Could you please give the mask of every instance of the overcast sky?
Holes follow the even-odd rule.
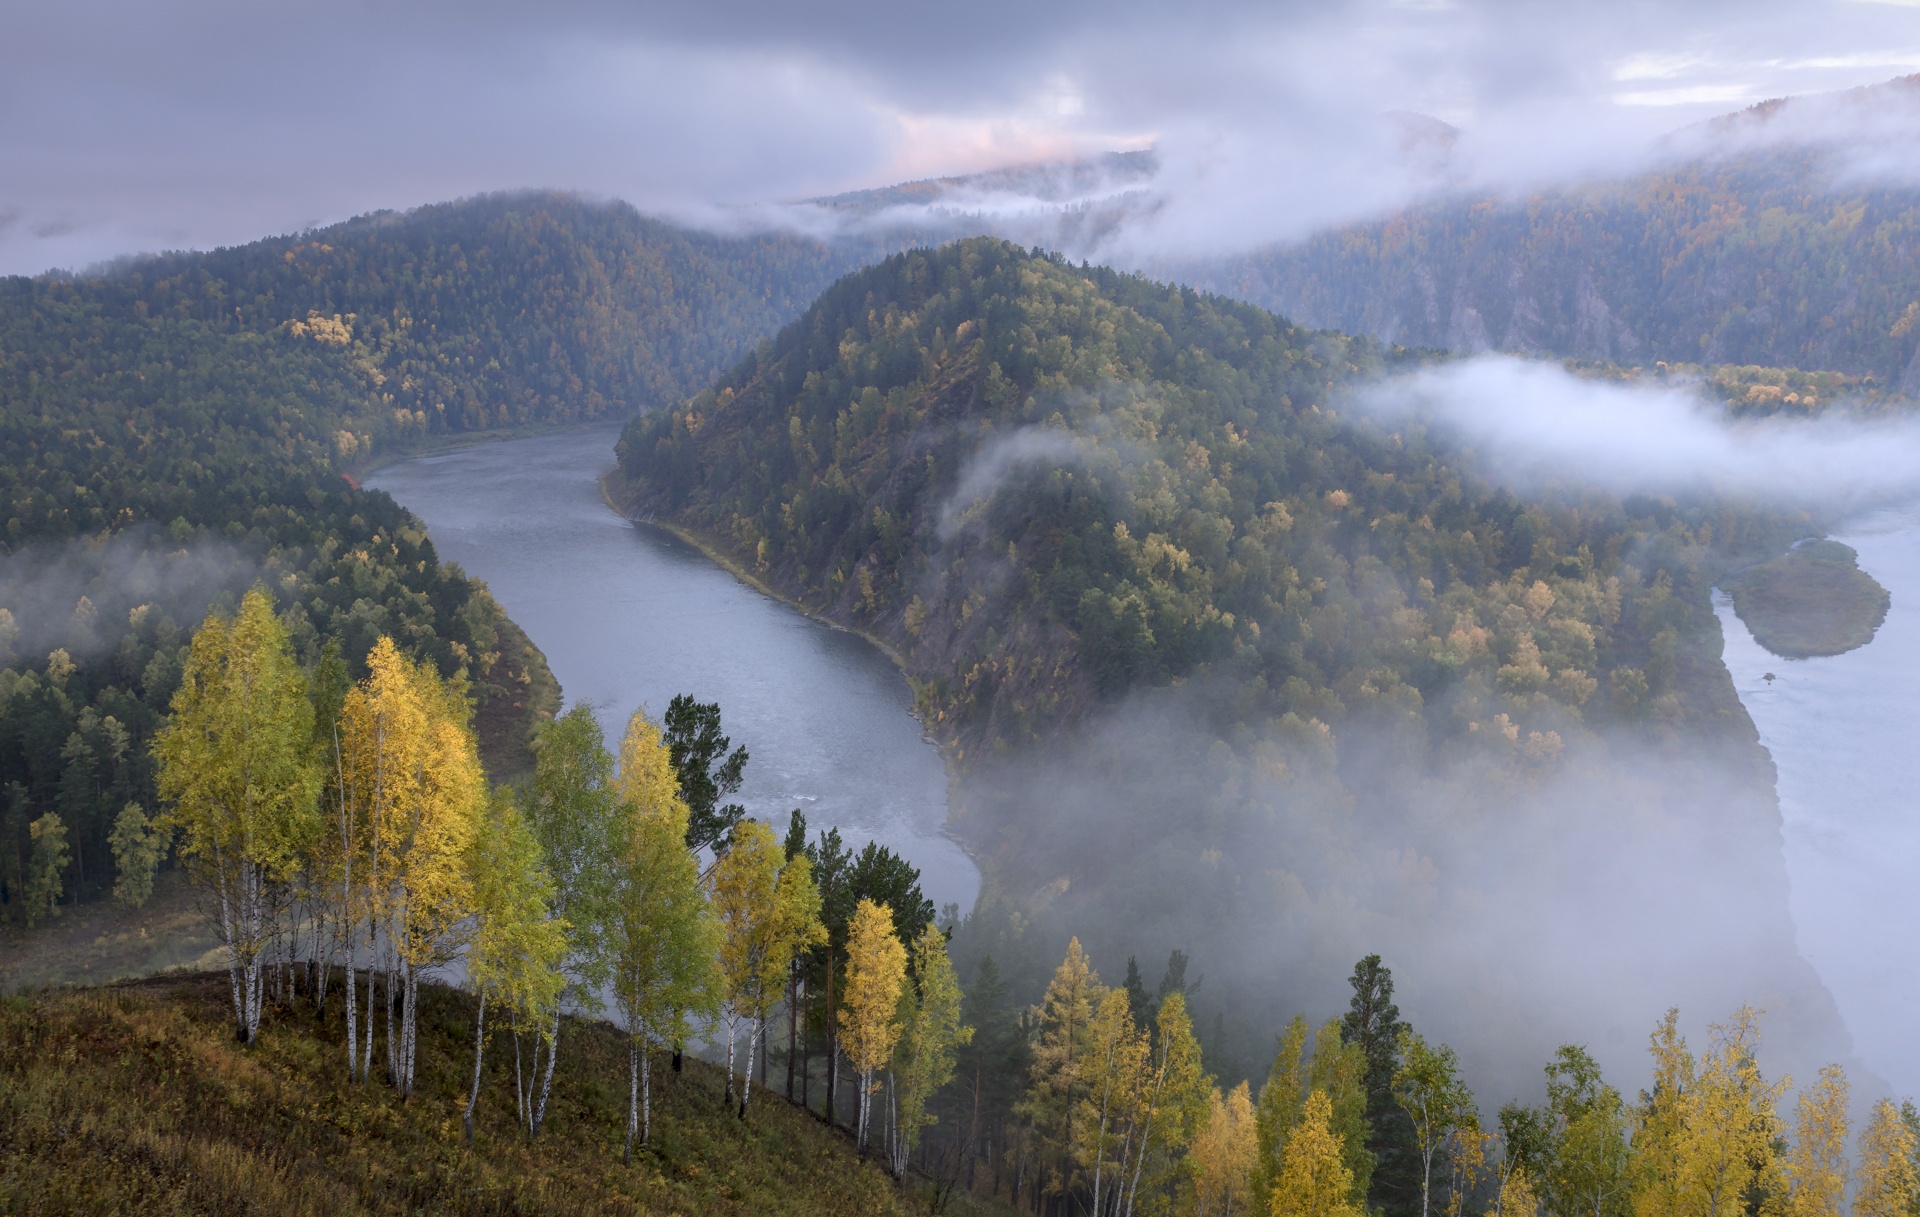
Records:
[[[1213,0],[984,0],[914,4],[876,0],[544,0],[339,0],[327,5],[256,0],[0,0],[0,273],[76,268],[122,253],[238,242],[355,215],[510,187],[569,187],[680,216],[1071,154],[1157,145],[1187,204],[1189,230],[1250,244],[1380,209],[1434,184],[1434,151],[1401,114],[1432,115],[1467,133],[1444,171],[1454,182],[1526,185],[1624,167],[1659,133],[1769,97],[1850,87],[1920,71],[1920,1],[1364,0],[1307,4]]]

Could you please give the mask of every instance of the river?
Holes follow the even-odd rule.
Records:
[[[1716,602],[1726,640],[1725,659],[1738,692],[1776,763],[1792,909],[1801,950],[1833,995],[1862,1059],[1905,1096],[1920,1093],[1920,931],[1920,734],[1914,710],[1920,691],[1920,507],[1866,515],[1834,536],[1858,551],[1860,565],[1893,594],[1888,618],[1868,645],[1841,656],[1794,660],[1773,656],[1757,643],[1722,596]]]
[[[745,585],[664,530],[631,523],[605,506],[596,479],[612,466],[618,428],[604,427],[477,446],[391,465],[366,478],[366,487],[386,491],[425,521],[440,555],[481,579],[545,654],[569,704],[589,703],[613,741],[636,706],[656,716],[682,691],[721,705],[724,730],[751,753],[739,802],[784,832],[791,809],[801,808],[814,831],[835,825],[853,848],[875,839],[921,868],[923,892],[937,904],[972,908],[981,882],[975,864],[942,830],[948,812],[944,762],[912,714],[910,691],[890,659],[862,638],[819,622]]]

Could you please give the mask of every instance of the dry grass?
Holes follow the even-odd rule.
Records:
[[[169,969],[197,970],[225,965],[213,930],[198,906],[196,893],[177,870],[158,875],[152,899],[139,910],[126,910],[108,900],[60,906],[58,914],[32,928],[0,921],[0,992],[13,992],[63,984],[102,984],[126,978],[151,975]]]
[[[655,1065],[654,1146],[627,1168],[620,1163],[626,1100],[625,1051],[615,1031],[604,1024],[568,1022],[549,1121],[539,1141],[529,1143],[512,1117],[510,1041],[491,1044],[474,1147],[462,1145],[461,1114],[471,1062],[471,998],[437,986],[422,992],[419,1092],[406,1103],[378,1082],[363,1087],[344,1080],[338,1003],[319,1027],[308,1009],[276,1014],[253,1049],[232,1040],[226,977],[218,973],[0,998],[0,1213],[360,1213],[595,1213],[886,1214],[924,1211],[915,1194],[900,1191],[873,1163],[857,1160],[845,1135],[764,1094],[744,1122],[723,1111],[718,1070],[692,1059],[681,1076]]]

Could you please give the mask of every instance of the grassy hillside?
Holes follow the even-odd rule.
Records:
[[[511,1041],[497,1037],[491,1048],[474,1146],[462,1145],[460,1119],[472,1062],[472,1003],[465,994],[430,985],[422,990],[419,1094],[404,1104],[379,1082],[363,1087],[344,1081],[338,1022],[314,1027],[307,1009],[281,1014],[251,1051],[234,1044],[225,975],[158,979],[104,988],[49,992],[0,1000],[0,1209],[7,1212],[344,1214],[391,1213],[903,1214],[923,1210],[875,1165],[855,1159],[847,1136],[762,1093],[745,1122],[723,1109],[718,1070],[694,1060],[683,1075],[656,1068],[654,1147],[628,1167],[620,1162],[627,1099],[625,1045],[606,1024],[568,1023],[550,1117],[539,1141],[529,1143],[513,1118]]]

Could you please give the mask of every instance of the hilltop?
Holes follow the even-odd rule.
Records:
[[[472,1063],[472,998],[433,984],[422,989],[419,1093],[403,1103],[384,1085],[357,1086],[343,1079],[341,1028],[332,1019],[317,1027],[307,1006],[277,1018],[251,1050],[234,1043],[226,975],[207,974],[0,999],[0,1207],[11,1212],[346,1214],[415,1212],[500,1213],[907,1214],[921,1208],[873,1163],[856,1159],[847,1136],[762,1091],[744,1122],[723,1104],[719,1070],[695,1059],[679,1074],[655,1070],[653,1149],[623,1167],[620,1150],[626,1111],[625,1043],[609,1025],[569,1019],[549,1120],[539,1139],[529,1143],[513,1117],[511,1042],[502,1036],[491,1046],[474,1147],[461,1143],[461,1114]]]

